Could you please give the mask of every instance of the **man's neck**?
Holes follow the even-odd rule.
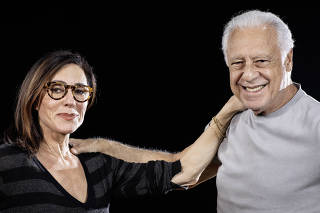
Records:
[[[297,86],[293,83],[281,90],[278,94],[273,101],[273,104],[270,104],[270,105],[267,110],[265,110],[261,112],[253,112],[257,115],[261,115],[264,116],[276,111],[286,104],[294,97],[298,90]]]

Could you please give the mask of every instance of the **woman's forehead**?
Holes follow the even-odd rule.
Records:
[[[64,82],[68,84],[75,84],[79,83],[83,84],[87,84],[87,79],[83,70],[81,67],[75,64],[70,64],[63,66],[53,77],[51,80],[52,81],[60,81]]]

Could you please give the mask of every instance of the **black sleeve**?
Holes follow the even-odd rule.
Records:
[[[174,189],[179,187],[179,186],[171,182],[173,176],[181,171],[181,166],[180,161],[171,162],[161,161],[150,161],[146,163],[132,163],[106,156],[112,158],[113,170],[113,181],[112,187],[113,195],[117,197],[126,197],[147,195],[158,194],[164,194]]]

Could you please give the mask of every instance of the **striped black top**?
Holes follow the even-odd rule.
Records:
[[[82,203],[70,195],[50,174],[35,157],[30,157],[16,146],[5,144],[0,146],[0,212],[44,212],[49,213],[66,212],[70,213],[77,212],[109,212],[109,205],[111,197],[115,197],[119,196],[124,197],[153,194],[165,193],[177,186],[170,181],[173,176],[181,170],[180,161],[170,163],[163,161],[152,161],[142,164],[130,163],[99,153],[91,153],[81,154],[78,156],[84,169],[88,184],[88,195],[86,203]]]

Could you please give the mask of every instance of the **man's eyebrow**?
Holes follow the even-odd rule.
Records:
[[[230,61],[241,60],[243,60],[243,57],[239,56],[234,57],[230,58]]]
[[[269,55],[261,54],[262,55],[258,55],[251,58],[252,59],[267,58],[265,59],[271,60],[273,57]],[[239,60],[243,60],[243,57],[239,56],[237,56],[230,58],[231,63],[233,61]]]
[[[259,55],[254,57],[251,59],[255,59],[264,58],[269,60],[272,59],[272,56],[268,55]]]

